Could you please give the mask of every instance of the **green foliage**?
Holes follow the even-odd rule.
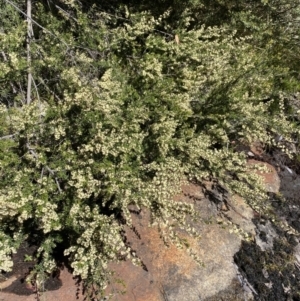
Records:
[[[129,207],[150,209],[152,224],[158,226],[166,243],[183,244],[175,233],[178,227],[195,234],[186,221],[187,216],[198,216],[191,205],[172,201],[172,196],[180,191],[180,186],[185,179],[201,182],[207,179],[213,179],[252,202],[262,201],[265,196],[257,178],[249,173],[244,155],[234,151],[233,143],[250,143],[254,141],[272,145],[275,134],[290,142],[300,131],[286,113],[286,98],[300,90],[296,71],[297,63],[292,61],[291,43],[296,43],[294,37],[299,28],[295,25],[289,25],[288,32],[280,29],[281,22],[291,22],[289,12],[278,16],[274,11],[278,2],[254,1],[252,14],[248,14],[249,2],[221,1],[190,1],[184,9],[180,1],[174,9],[165,1],[161,13],[155,5],[152,10],[143,3],[104,7],[91,3],[62,0],[53,2],[36,2],[33,8],[34,38],[30,44],[31,58],[30,67],[26,58],[26,29],[23,16],[8,2],[2,4],[1,14],[10,17],[0,25],[0,44],[2,51],[0,74],[1,95],[0,148],[0,270],[11,269],[10,255],[24,239],[31,240],[39,247],[36,256],[38,263],[32,275],[41,279],[56,268],[54,253],[61,249],[68,259],[74,272],[89,284],[96,282],[100,289],[105,288],[111,276],[107,267],[110,262],[130,258],[138,265],[139,260],[125,243],[123,232],[125,224],[131,226],[131,215]],[[30,105],[26,101],[26,78],[29,66],[32,73],[33,81]],[[227,11],[224,19],[213,22],[220,11]],[[299,7],[292,12],[300,16]],[[209,11],[205,20],[200,18]]]

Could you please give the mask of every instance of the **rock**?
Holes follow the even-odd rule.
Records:
[[[201,240],[198,241],[182,233],[182,237],[186,238],[192,248],[197,254],[203,264],[201,267],[189,256],[185,250],[178,250],[175,246],[165,247],[156,228],[147,228],[150,213],[144,212],[142,219],[133,214],[133,219],[135,230],[126,229],[128,240],[145,265],[145,269],[134,266],[128,261],[110,265],[116,271],[116,277],[125,280],[127,294],[121,295],[115,294],[116,300],[123,301],[161,301],[165,300],[172,301],[189,301],[204,300],[219,295],[226,295],[227,301],[236,300],[236,294],[245,295],[242,286],[238,284],[237,272],[233,263],[233,256],[239,249],[242,240],[236,235],[230,233],[228,229],[216,224],[217,212],[216,207],[201,192],[200,186],[188,185],[183,188],[183,194],[176,198],[189,202],[193,201],[201,216],[200,220],[193,225],[201,234]],[[112,283],[106,292],[113,293],[123,288]]]
[[[73,278],[72,274],[65,268],[60,271],[59,281],[60,285],[54,290],[47,290],[44,292],[37,299],[37,294],[33,291],[27,288],[25,283],[20,279],[16,279],[12,277],[12,282],[7,281],[7,287],[2,283],[3,288],[0,292],[0,300],[11,301],[29,301],[44,300],[67,301],[83,301],[84,299],[82,294],[82,290],[80,286],[76,285],[76,282]]]
[[[183,193],[174,199],[194,203],[202,218],[194,226],[201,234],[201,240],[197,241],[183,234],[204,265],[199,267],[192,258],[183,250],[178,250],[175,246],[165,247],[156,229],[147,227],[148,221],[146,213],[140,218],[133,216],[134,223],[139,236],[127,229],[128,240],[137,254],[144,262],[146,269],[133,266],[129,261],[111,265],[116,272],[116,278],[125,279],[127,293],[123,295],[115,295],[119,301],[160,301],[164,300],[173,301],[190,301],[203,300],[210,301],[223,299],[227,301],[242,300],[253,300],[256,292],[248,281],[238,271],[233,262],[234,254],[239,251],[241,244],[241,237],[231,233],[231,226],[225,226],[226,219],[230,221],[252,237],[256,237],[256,241],[262,250],[271,249],[275,233],[270,225],[266,224],[264,229],[258,229],[253,222],[254,212],[247,204],[244,199],[236,195],[232,197],[226,196],[221,192],[218,198],[218,202],[213,202],[204,195],[199,186],[190,184],[183,187]],[[263,177],[266,188],[269,192],[278,193],[280,186],[280,179],[274,167],[270,164],[251,159],[247,164],[261,164],[268,168],[269,172],[256,172]],[[109,287],[108,292],[116,292],[117,286]],[[262,232],[266,232],[266,242],[259,236]],[[206,183],[206,188],[213,190],[214,184]]]
[[[251,236],[254,236],[256,232],[255,230],[255,226],[252,220],[254,217],[254,213],[253,209],[249,206],[243,198],[237,195],[234,195],[229,202],[230,202],[231,208],[232,209],[223,213],[227,218],[235,224],[239,226],[243,231],[247,233]]]
[[[262,251],[271,250],[273,247],[273,243],[274,239],[278,237],[278,235],[276,232],[276,231],[270,221],[266,221],[263,223],[259,223],[258,222],[257,227],[256,244],[260,247]]]
[[[256,141],[257,142],[253,142],[250,147],[250,150],[254,155],[258,157],[262,157],[264,154],[264,150],[263,146],[260,142]]]
[[[280,172],[281,182],[281,192],[286,198],[295,199],[299,199],[300,185],[300,176],[294,172],[292,174],[286,169],[284,169],[284,170]],[[299,204],[300,206],[300,202],[298,202]]]
[[[175,200],[194,204],[199,213],[199,220],[192,225],[201,233],[201,241],[197,240],[180,231],[180,236],[185,239],[203,264],[199,266],[186,250],[180,250],[172,245],[167,248],[164,244],[157,229],[148,227],[149,219],[149,212],[143,208],[142,214],[132,214],[134,229],[126,229],[127,240],[145,266],[141,267],[134,266],[130,261],[110,264],[110,268],[115,271],[115,275],[106,292],[113,296],[112,300],[125,301],[196,301],[200,300],[211,301],[223,299],[227,301],[246,300],[253,300],[255,293],[248,282],[237,270],[233,259],[235,254],[239,251],[242,239],[239,235],[232,233],[232,228],[225,223],[229,220],[243,231],[254,237],[257,229],[252,221],[254,214],[253,210],[248,206],[244,199],[236,195],[231,197],[222,190],[218,191],[218,201],[211,201],[208,196],[204,194],[201,187],[193,184],[187,184],[182,187],[183,193],[177,196]],[[58,300],[73,301],[82,299],[81,293],[76,300],[76,286],[71,274],[64,269],[59,276],[62,286],[59,290],[48,291],[42,294],[47,298]],[[278,192],[280,183],[276,170],[270,164],[262,163],[270,169],[271,173],[258,173],[264,178],[268,191]],[[5,294],[6,301],[32,301],[36,295],[20,296],[10,293],[11,286],[16,280],[11,282],[0,294]],[[265,231],[270,245],[273,238],[272,233],[266,229],[259,229],[260,233]],[[266,248],[262,239],[259,236],[256,240],[262,249]],[[206,188],[216,189],[214,184],[207,183]],[[249,160],[249,164],[261,164],[261,162],[254,160]],[[126,294],[120,293],[126,289]],[[212,194],[216,197],[216,190]]]
[[[280,179],[276,170],[271,164],[264,162],[259,161],[252,159],[250,159],[246,162],[250,165],[255,164],[253,165],[258,165],[266,167],[268,170],[268,172],[258,171],[256,173],[261,176],[262,176],[266,187],[266,189],[268,192],[277,193],[279,192],[280,186]]]
[[[297,266],[300,268],[300,243],[298,243],[296,247],[294,249],[294,254]]]

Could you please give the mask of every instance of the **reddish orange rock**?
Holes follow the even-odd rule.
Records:
[[[82,291],[76,284],[76,282],[73,278],[72,274],[65,269],[60,272],[59,280],[60,284],[55,290],[51,290],[41,293],[39,299],[37,299],[37,295],[33,291],[29,289],[25,282],[22,281],[22,277],[13,276],[4,282],[0,283],[0,300],[9,301],[34,301],[39,300],[44,301],[53,301],[51,300],[60,301],[83,301]]]
[[[280,179],[276,170],[271,164],[252,159],[248,159],[248,164],[252,165],[253,164],[257,165],[264,166],[268,169],[268,172],[257,171],[257,174],[263,177],[264,182],[266,187],[266,190],[269,192],[278,193],[280,188]]]

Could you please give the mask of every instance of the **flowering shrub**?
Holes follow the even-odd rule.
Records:
[[[256,177],[247,172],[245,155],[235,152],[231,142],[250,143],[257,140],[270,145],[275,134],[280,134],[290,141],[298,130],[285,113],[285,96],[292,91],[277,88],[276,84],[279,74],[288,73],[288,67],[276,63],[273,56],[268,57],[269,40],[263,52],[256,44],[255,36],[240,34],[231,27],[202,25],[191,28],[193,20],[187,11],[182,12],[182,23],[168,23],[173,14],[171,9],[155,17],[150,11],[134,12],[126,7],[111,15],[96,6],[86,7],[75,1],[63,0],[50,7],[39,2],[34,5],[34,35],[30,43],[30,60],[26,60],[26,29],[18,10],[8,2],[2,3],[2,13],[11,16],[1,29],[2,58],[0,72],[1,97],[0,118],[0,270],[8,271],[12,268],[11,255],[24,240],[32,240],[38,247],[36,257],[38,262],[33,274],[50,273],[56,268],[54,252],[60,248],[69,261],[74,273],[89,284],[95,282],[101,290],[107,285],[110,275],[107,266],[109,262],[130,258],[135,264],[140,263],[125,242],[123,231],[124,225],[132,226],[131,214],[127,206],[134,205],[137,210],[148,208],[151,213],[152,224],[158,226],[165,240],[182,246],[176,231],[177,227],[196,234],[186,221],[187,216],[198,216],[191,205],[173,201],[172,196],[180,191],[180,185],[184,179],[201,182],[206,179],[214,179],[253,203],[265,197]],[[32,87],[29,102],[25,94],[29,69],[32,77]],[[24,11],[21,1],[15,1],[19,8]]]

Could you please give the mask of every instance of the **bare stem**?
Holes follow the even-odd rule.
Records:
[[[40,28],[44,30],[43,31],[49,34],[59,40],[68,48],[69,48],[68,44],[63,40],[62,40],[57,36],[51,32],[34,20],[33,20],[31,16],[29,16],[18,7],[13,1],[9,0],[4,0],[8,3],[13,6],[13,7],[27,18],[27,20],[30,19],[30,21],[36,25]]]
[[[31,63],[31,50],[30,45],[32,37],[32,19],[31,15],[32,11],[32,4],[31,0],[27,0],[27,42],[26,40],[27,46],[27,61],[28,73],[27,78],[28,76],[27,83],[27,104],[28,106],[31,102],[31,92],[32,82]]]
[[[14,134],[10,134],[12,135],[8,135],[0,137],[0,140],[10,139],[14,137],[16,135]]]
[[[59,191],[59,193],[62,193],[62,190],[59,183],[58,179],[55,174],[55,173],[49,166],[45,165],[46,170],[52,175],[56,183],[57,187]],[[38,155],[33,148],[31,148],[27,143],[27,147],[29,151],[33,156],[34,158],[38,159]]]

